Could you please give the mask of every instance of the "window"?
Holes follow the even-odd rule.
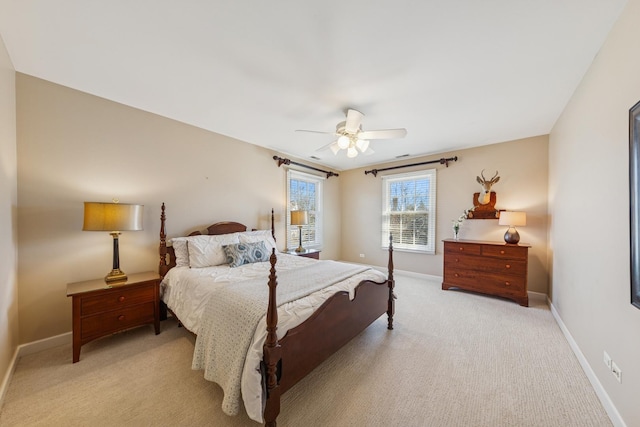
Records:
[[[423,252],[435,254],[436,190],[436,176],[435,169],[410,173],[391,175],[383,177],[382,239],[382,247],[387,249],[390,233],[393,237],[393,243],[394,249]]]
[[[291,218],[290,212],[294,210],[306,210],[308,213],[308,225],[302,227],[302,244],[305,249],[315,248],[320,250],[322,242],[322,185],[325,178],[314,175],[308,174],[292,170],[288,170],[287,175],[287,249],[296,249],[299,245],[299,226],[290,226]]]

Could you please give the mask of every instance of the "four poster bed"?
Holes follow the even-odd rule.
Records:
[[[371,268],[332,261],[321,261],[280,253],[276,255],[273,212],[271,218],[271,230],[248,230],[245,225],[235,222],[220,222],[209,226],[205,233],[195,232],[186,237],[172,239],[168,246],[165,231],[165,206],[163,202],[162,207],[159,251],[162,301],[179,322],[196,335],[192,369],[203,369],[205,378],[219,384],[224,392],[223,411],[230,415],[236,414],[242,401],[249,417],[268,426],[275,426],[280,409],[280,396],[384,313],[388,316],[388,329],[393,329],[394,302],[393,253],[391,238],[389,246],[388,277]]]

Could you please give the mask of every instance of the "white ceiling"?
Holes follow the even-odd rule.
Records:
[[[0,0],[0,33],[17,71],[304,159],[319,156],[317,163],[343,170],[394,160],[397,155],[424,155],[549,133],[625,4],[626,0],[325,0],[321,1],[173,0]],[[315,152],[333,139],[330,135],[293,132],[297,129],[333,131],[348,107],[364,112],[363,130],[405,127],[409,131],[405,139],[371,141],[376,154],[349,159],[343,150],[335,156],[330,150]]]

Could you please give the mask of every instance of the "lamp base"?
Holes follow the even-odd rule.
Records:
[[[105,278],[105,282],[110,283],[127,281],[127,275],[119,269],[113,269]]]
[[[305,252],[305,250],[302,245],[302,226],[298,226],[299,228],[299,247],[294,251],[298,253],[302,252]]]
[[[515,228],[516,227],[511,227],[505,232],[504,239],[507,244],[516,244],[519,242],[520,238],[519,234]]]

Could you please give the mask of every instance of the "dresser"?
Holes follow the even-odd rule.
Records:
[[[527,282],[528,260],[528,250],[531,245],[525,244],[512,245],[501,242],[495,242],[446,239],[444,243],[444,268],[442,290],[457,288],[501,297],[513,300],[523,306],[528,306]]]
[[[79,362],[81,346],[100,337],[135,327],[147,324],[153,324],[155,328],[155,333],[159,335],[160,329],[159,304],[159,284],[161,280],[160,276],[154,272],[148,272],[129,275],[127,281],[119,283],[106,283],[104,279],[98,279],[67,284],[67,296],[72,298],[73,336],[73,363]]]

